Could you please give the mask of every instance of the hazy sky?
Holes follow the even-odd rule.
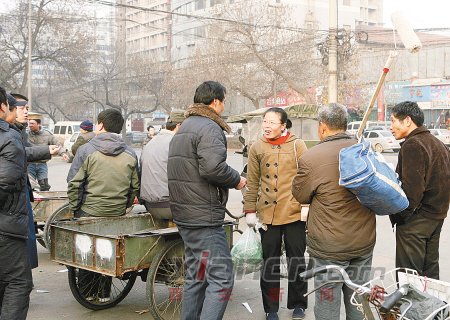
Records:
[[[396,10],[400,9],[411,24],[413,28],[450,28],[450,0],[384,0],[384,20],[390,27],[390,15]]]
[[[384,0],[384,19],[386,23],[386,26],[390,26],[390,16],[392,12],[399,8],[404,14],[410,22],[413,28],[434,28],[439,27],[443,28],[447,27],[450,28],[450,0]],[[14,5],[15,1],[13,0],[0,0],[0,12],[5,12]]]

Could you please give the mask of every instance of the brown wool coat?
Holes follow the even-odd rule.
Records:
[[[292,132],[285,143],[279,146],[274,146],[269,143],[263,138],[260,139],[251,146],[248,157],[247,178],[247,190],[244,200],[245,200],[244,209],[247,213],[253,211],[258,213],[259,220],[264,224],[279,225],[287,224],[300,220],[300,204],[293,197],[291,191],[292,180],[296,173],[297,169],[297,160],[307,149],[303,140],[298,139]],[[293,151],[295,146],[296,152]]]
[[[342,133],[327,138],[309,150],[300,158],[298,174],[293,180],[292,191],[295,198],[302,203],[310,205],[307,223],[307,244],[310,255],[321,259],[337,261],[345,261],[372,253],[375,244],[376,234],[376,223],[375,214],[359,202],[355,195],[343,187],[339,186],[339,151],[356,143],[357,141]]]

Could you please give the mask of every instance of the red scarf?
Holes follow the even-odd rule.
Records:
[[[285,136],[281,136],[277,138],[273,139],[267,139],[266,137],[266,141],[270,143],[272,145],[280,145],[285,143],[288,138],[290,134],[288,131],[287,134]]]

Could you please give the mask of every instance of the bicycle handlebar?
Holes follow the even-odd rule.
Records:
[[[327,265],[315,268],[306,271],[299,274],[300,279],[308,279],[313,277],[317,274],[322,273],[333,271],[336,271],[340,273],[343,279],[342,280],[349,288],[355,291],[362,292],[370,292],[370,289],[366,287],[357,284],[352,281],[349,277],[347,273],[344,268],[341,267],[336,265]]]
[[[315,268],[307,270],[299,274],[299,276],[300,278],[305,280],[309,279],[313,277],[317,274],[327,272],[328,270],[328,266],[323,266],[321,267]]]
[[[408,292],[409,286],[408,284],[404,284],[398,289],[392,293],[387,296],[386,297],[383,303],[381,304],[380,309],[381,312],[388,312],[392,309],[394,305],[398,303],[404,295],[405,296]]]

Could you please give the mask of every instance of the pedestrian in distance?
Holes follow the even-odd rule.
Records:
[[[288,309],[293,309],[292,319],[304,319],[307,306],[307,298],[303,296],[307,291],[307,282],[299,278],[298,274],[306,269],[304,255],[306,248],[305,222],[301,220],[301,206],[293,196],[291,191],[293,178],[297,171],[297,162],[299,158],[307,149],[305,143],[288,130],[292,124],[284,110],[280,108],[270,108],[264,113],[262,124],[263,136],[251,145],[248,156],[247,173],[247,191],[244,197],[244,211],[246,215],[246,221],[249,227],[254,227],[258,220],[265,226],[260,229],[264,263],[261,273],[260,282],[263,304],[267,319],[274,320],[278,319],[278,315],[280,296],[280,259],[283,239],[288,263],[288,296],[287,305]]]
[[[58,145],[58,142],[56,138],[53,134],[46,130],[42,130],[41,119],[29,119],[28,124],[29,129],[28,136],[28,142],[33,146],[49,146]],[[49,159],[40,159],[28,163],[28,174],[32,177],[37,180],[40,187],[40,191],[49,191],[51,187],[48,182],[48,167],[47,163]],[[68,156],[64,154],[64,160]],[[62,151],[60,147],[58,151]]]
[[[73,145],[72,144],[71,151],[73,156],[75,155],[79,147],[90,141],[91,139],[95,137],[95,133],[93,131],[93,123],[89,120],[85,120],[80,123],[80,133],[77,139]]]
[[[8,99],[4,89],[0,87],[0,258],[0,319],[26,320],[29,304],[29,296],[32,289],[32,277],[27,248],[28,226],[26,155],[20,132],[5,120],[16,107],[8,104],[8,100],[16,102],[12,96]]]
[[[235,188],[239,190],[245,187],[246,179],[227,164],[227,145],[224,131],[231,132],[230,128],[221,117],[224,110],[226,89],[219,82],[207,81],[197,87],[194,97],[194,103],[185,112],[185,118],[179,130],[171,140],[169,149],[168,172],[169,198],[172,215],[185,246],[186,273],[182,301],[181,319],[222,319],[234,285],[232,260],[223,225],[229,188]]]
[[[401,145],[396,171],[402,184],[403,189],[409,201],[409,207],[401,212],[390,216],[391,222],[396,228],[396,267],[414,269],[422,276],[439,279],[439,242],[441,230],[449,208],[450,192],[450,150],[423,126],[424,114],[416,102],[404,101],[394,106],[391,115],[391,132],[397,140],[406,139]]]
[[[348,116],[346,107],[335,103],[321,107],[318,111],[318,133],[320,140],[318,144],[307,151],[300,157],[298,171],[292,183],[292,194],[301,204],[310,204],[307,220],[307,245],[310,259],[308,269],[332,264],[344,268],[354,282],[361,285],[366,283],[369,279],[376,236],[376,220],[375,213],[361,204],[353,193],[339,185],[339,153],[341,149],[354,145],[358,141],[346,134]],[[316,320],[340,319],[341,296],[343,298],[347,320],[360,320],[362,316],[361,312],[349,302],[354,291],[341,283],[335,283],[327,285],[316,291],[314,311]],[[333,280],[333,275],[327,274],[321,274],[314,277],[314,287],[318,288],[328,281]]]

